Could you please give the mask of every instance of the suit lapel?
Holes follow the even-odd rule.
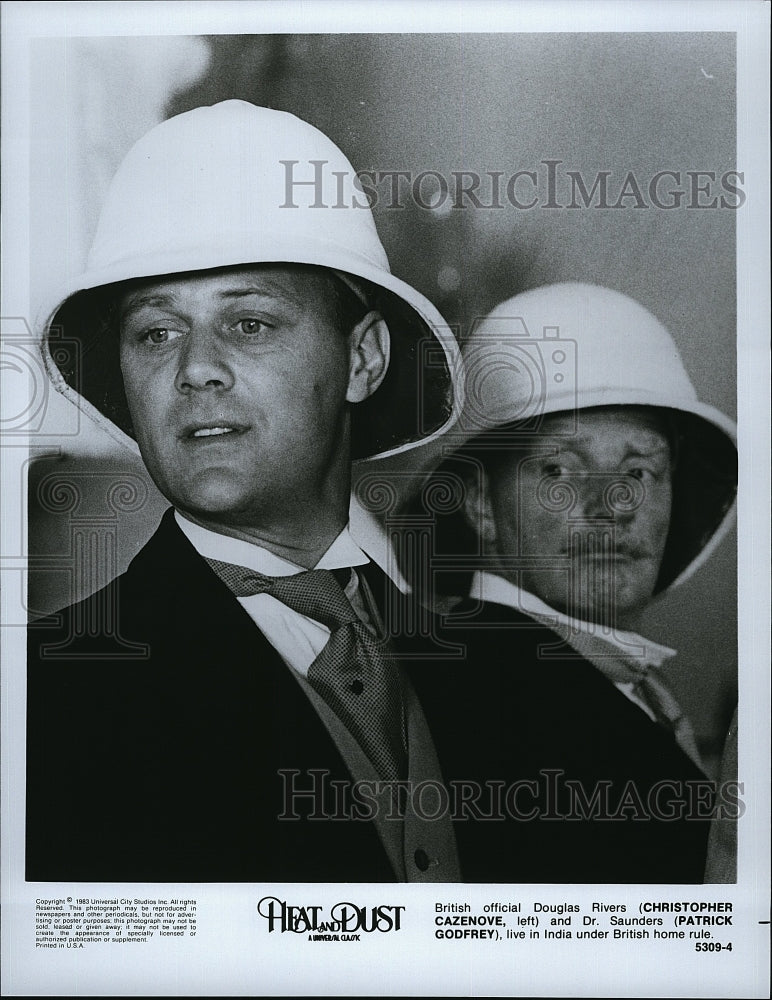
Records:
[[[177,527],[170,510],[152,540],[130,566],[121,595],[121,606],[128,604],[135,620],[141,623],[143,632],[152,636],[152,656],[158,668],[169,672],[168,683],[174,683],[181,703],[204,707],[205,712],[218,707],[224,725],[246,710],[261,727],[272,734],[271,747],[283,746],[290,733],[294,745],[308,744],[316,748],[328,738],[325,730],[286,664],[224,583],[218,578]],[[286,726],[288,708],[296,723]]]
[[[388,881],[393,876],[372,824],[329,822],[288,818],[336,813],[332,782],[348,783],[351,777],[332,739],[292,673],[238,601],[184,537],[169,512],[152,540],[134,561],[124,579],[120,604],[129,606],[131,619],[151,638],[151,669],[146,686],[167,713],[167,724],[156,718],[156,733],[163,733],[165,760],[180,760],[180,746],[185,752],[185,764],[171,767],[168,782],[177,781],[179,805],[197,799],[204,803],[197,821],[221,853],[231,853],[235,872],[250,872],[252,878],[294,881]]]

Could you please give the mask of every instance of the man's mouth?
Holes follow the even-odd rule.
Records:
[[[192,425],[185,427],[181,436],[185,439],[195,439],[219,437],[239,435],[246,431],[247,427],[243,425],[222,423],[223,424],[200,425],[202,424]]]
[[[590,554],[584,557],[591,563],[597,566],[634,564],[647,557],[646,553],[640,550],[611,550],[607,552]]]
[[[579,557],[596,561],[633,561],[648,557],[650,553],[644,546],[625,542],[612,546],[606,546],[593,539],[593,545],[588,545],[586,539],[584,546],[577,544],[573,548],[564,550],[564,556]]]
[[[234,433],[234,428],[228,427],[214,427],[210,428],[202,428],[194,432],[192,436],[195,437],[200,437],[222,435]]]

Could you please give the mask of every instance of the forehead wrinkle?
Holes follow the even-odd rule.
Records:
[[[590,433],[572,435],[570,439],[558,437],[543,439],[531,448],[538,454],[544,452],[544,455],[574,453],[584,458],[592,458],[600,446],[600,450],[605,452],[609,442],[615,450],[619,450],[623,457],[652,458],[660,454],[667,456],[670,452],[670,446],[665,436],[653,428],[639,428],[635,433],[641,433],[652,440],[643,442],[632,440],[630,434],[604,436],[600,442]]]
[[[321,301],[328,303],[333,299],[333,277],[322,268],[317,272],[306,272],[280,268],[261,267],[260,269],[245,269],[231,273],[232,286],[219,290],[217,294],[222,298],[237,298],[252,295],[281,300],[297,308],[301,309]]]
[[[314,283],[313,289],[295,288],[294,275],[288,281],[281,272],[263,273],[249,271],[231,273],[224,282],[224,276],[200,275],[167,279],[156,284],[149,281],[142,286],[124,293],[127,309],[133,309],[141,305],[161,305],[172,304],[184,295],[185,290],[206,292],[210,286],[215,297],[222,299],[242,297],[252,295],[284,300],[299,307],[316,292],[323,294],[321,284]],[[301,275],[305,279],[315,280],[316,275]]]
[[[123,317],[146,306],[153,307],[171,306],[174,302],[175,296],[171,294],[159,292],[145,292],[137,291],[135,292],[129,292],[125,297],[125,304],[122,303],[121,312]]]
[[[139,291],[127,293],[126,302],[121,311],[122,319],[143,308],[174,308],[184,299],[173,286],[167,291]],[[298,307],[302,305],[302,299],[282,289],[255,285],[253,284],[246,287],[237,287],[226,289],[216,290],[215,295],[216,299],[223,302],[245,298],[250,296],[274,300],[279,300],[293,306]]]
[[[301,299],[287,292],[280,289],[275,289],[252,285],[247,287],[222,290],[217,293],[218,298],[224,300],[244,298],[251,296],[265,298],[284,300],[293,305],[297,305],[301,304]]]
[[[539,443],[563,452],[569,451],[592,456],[599,448],[605,451],[610,448],[627,456],[652,456],[661,451],[670,454],[671,446],[662,417],[658,412],[636,407],[611,407],[585,411],[579,410],[574,417],[564,414],[548,415],[545,420],[544,435]],[[565,427],[565,433],[560,432],[561,427]]]

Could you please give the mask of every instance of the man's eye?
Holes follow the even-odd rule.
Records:
[[[249,336],[257,335],[267,328],[267,324],[262,321],[252,317],[248,317],[238,321],[236,325],[237,330],[242,333]]]
[[[154,345],[160,345],[165,344],[181,336],[181,332],[164,327],[146,329],[140,336],[141,341]]]
[[[549,478],[558,478],[567,474],[568,469],[556,463],[549,463],[543,467],[543,475]]]
[[[641,481],[649,481],[656,476],[652,470],[644,467],[633,467],[625,470],[625,474]]]

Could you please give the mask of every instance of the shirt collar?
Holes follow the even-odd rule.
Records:
[[[352,498],[349,523],[335,539],[316,565],[317,569],[334,569],[364,565],[373,560],[403,593],[409,593],[409,587],[396,565],[396,558],[385,533],[375,518]],[[199,554],[205,557],[233,563],[266,575],[278,576],[295,574],[305,569],[256,544],[208,529],[194,523],[175,509],[175,521]]]
[[[240,565],[265,575],[278,576],[292,575],[304,571],[303,567],[277,555],[263,547],[245,540],[221,534],[192,522],[175,509],[175,518],[178,525],[191,543],[202,556]],[[363,565],[369,562],[368,557],[352,538],[347,525],[339,534],[314,568],[329,569]]]
[[[601,630],[598,625],[573,618],[551,607],[534,594],[525,590],[496,574],[484,571],[476,571],[473,576],[469,597],[511,607],[539,620],[551,627],[568,632],[566,640],[570,645],[571,630],[590,635],[597,641],[605,643],[610,647],[624,653],[632,646],[643,647],[644,653],[642,660],[648,666],[659,667],[676,655],[676,650],[646,639],[634,632],[614,630]]]

